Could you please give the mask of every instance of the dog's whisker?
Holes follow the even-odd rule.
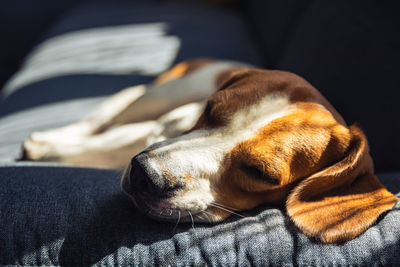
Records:
[[[205,220],[204,219],[203,215],[204,214],[199,213],[192,215],[195,216],[193,217],[200,220],[201,221]]]
[[[217,202],[213,202],[213,204],[226,208],[234,211],[241,211],[239,209],[228,206]]]
[[[202,221],[204,223],[210,223],[211,225],[212,221],[209,219],[211,218],[207,215],[209,214],[202,213],[198,215],[201,215]]]
[[[187,209],[188,214],[189,214],[191,219],[192,225],[193,230],[195,230],[194,225],[194,221],[192,213],[188,210]]]
[[[215,216],[213,214],[204,210],[204,211],[201,212],[206,216],[206,220],[207,219],[209,223],[212,223],[212,220],[210,218],[211,216]]]
[[[211,205],[215,207],[224,208],[228,210],[229,211],[241,211],[239,210],[234,208],[228,207],[230,206],[223,205],[219,203],[213,202],[215,203],[211,203]]]
[[[174,227],[172,232],[175,233],[177,227],[180,221],[181,215],[181,213],[178,209],[178,218],[176,223]]]
[[[232,214],[236,215],[240,217],[244,218],[246,217],[241,214],[235,212],[226,208],[218,206],[214,204],[210,203],[209,205],[215,207],[215,208],[219,208],[220,209],[228,212]]]
[[[201,217],[203,221],[203,222],[207,222],[206,221],[210,223],[210,221],[207,215],[208,214],[200,213],[202,214],[198,214],[202,216]]]
[[[228,209],[232,211],[241,212],[242,216],[243,214],[245,218],[247,215],[246,213],[239,209],[231,207],[231,206],[224,205],[220,203],[216,202],[212,203],[214,204],[224,208]]]

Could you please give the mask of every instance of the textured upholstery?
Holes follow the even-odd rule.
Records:
[[[270,207],[261,207],[250,212],[243,212],[246,218],[232,217],[228,221],[217,225],[195,224],[193,229],[191,223],[182,225],[174,229],[174,224],[154,221],[137,211],[129,199],[120,192],[119,185],[120,172],[91,169],[36,165],[32,166],[13,165],[0,167],[0,220],[3,224],[0,228],[0,264],[81,266],[86,265],[108,266],[121,265],[152,266],[158,265],[189,266],[219,265],[224,266],[289,266],[293,265],[306,266],[338,266],[349,265],[358,266],[399,265],[400,229],[400,208],[399,204],[359,237],[345,244],[333,245],[325,245],[309,239],[298,231],[287,218],[282,210]],[[381,181],[393,192],[400,196],[400,173],[380,175]]]

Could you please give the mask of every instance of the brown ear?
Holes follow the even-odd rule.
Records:
[[[286,206],[288,215],[296,225],[306,234],[328,243],[341,242],[355,238],[375,222],[380,214],[391,209],[399,200],[382,185],[374,174],[372,160],[369,154],[367,141],[361,130],[355,126],[351,126],[350,130],[352,137],[351,145],[344,159],[329,167],[301,181],[289,196]]]

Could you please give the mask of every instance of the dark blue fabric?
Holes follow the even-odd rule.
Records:
[[[182,42],[174,63],[191,58],[200,57],[207,57],[223,59],[232,59],[253,64],[262,64],[262,58],[244,19],[235,11],[228,9],[213,9],[200,5],[186,5],[182,2],[178,4],[170,3],[159,3],[140,1],[97,1],[80,6],[69,13],[55,25],[43,39],[44,41],[52,37],[85,29],[94,29],[100,27],[162,22],[168,25],[167,35],[178,37]],[[40,81],[25,86],[9,96],[0,105],[0,116],[23,109],[47,103],[84,97],[107,95],[118,91],[126,87],[151,81],[155,76],[146,76],[136,73],[122,75],[69,75]]]
[[[343,116],[349,124],[356,122],[362,127],[368,137],[372,156],[378,171],[398,170],[400,166],[400,160],[397,153],[400,149],[400,140],[397,135],[400,130],[400,124],[395,121],[400,113],[399,97],[400,39],[398,32],[400,25],[400,20],[396,10],[397,2],[386,3],[373,1],[337,1],[328,3],[316,2],[308,8],[294,31],[277,68],[288,70],[299,74],[304,77],[320,90]]]
[[[33,46],[38,42],[40,38],[57,19],[61,15],[67,10],[83,0],[60,0],[56,1],[50,0],[4,0],[0,2],[0,35],[3,42],[0,43],[0,87],[14,72],[18,70],[23,59]]]
[[[244,214],[246,218],[231,217],[228,221],[215,225],[195,224],[194,228],[189,224],[180,225],[174,231],[174,224],[153,221],[137,211],[129,199],[120,193],[119,178],[122,172],[92,169],[59,167],[41,164],[28,165],[21,163],[13,166],[0,167],[0,264],[18,265],[107,266],[153,266],[157,265],[190,266],[218,265],[223,266],[294,266],[362,266],[399,265],[400,231],[400,206],[386,214],[373,226],[358,238],[340,245],[325,245],[309,239],[298,231],[287,218],[282,210],[269,207],[262,207]],[[400,173],[390,173],[379,176],[382,182],[394,193],[400,193]]]
[[[0,98],[0,117],[4,117],[11,114],[19,111],[54,103],[83,98],[110,95],[130,86],[139,84],[148,83],[152,81],[154,77],[135,75],[94,75],[83,74],[81,75],[73,75],[57,77],[52,78],[30,84],[20,89],[2,101]]]
[[[248,0],[246,4],[249,16],[255,24],[254,26],[263,43],[272,68],[287,70],[300,75],[313,84],[334,106],[349,124],[356,122],[363,128],[368,138],[377,171],[399,170],[400,162],[398,155],[400,148],[400,140],[398,136],[400,124],[396,122],[400,112],[398,101],[400,97],[399,83],[400,55],[400,18],[398,14],[399,2],[395,1],[353,0],[323,1],[286,0],[280,1]]]
[[[268,0],[248,0],[244,2],[244,13],[247,13],[248,19],[251,21],[253,29],[255,33],[262,45],[265,58],[268,64],[266,67],[271,68],[275,68],[284,54],[287,45],[290,43],[293,31],[297,26],[298,22],[302,17],[305,10],[313,2],[306,0],[282,0],[278,1]]]

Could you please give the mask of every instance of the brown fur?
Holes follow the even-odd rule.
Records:
[[[175,79],[177,79],[186,75],[196,70],[213,62],[214,62],[214,60],[205,58],[197,58],[199,59],[194,59],[182,62],[176,65],[156,78],[154,82],[155,84],[160,85]]]
[[[205,128],[222,126],[227,119],[237,111],[256,102],[263,97],[269,94],[284,94],[290,96],[290,101],[294,103],[301,102],[309,102],[318,103],[322,105],[331,112],[335,119],[341,124],[345,125],[345,122],[338,112],[333,107],[315,88],[302,78],[292,73],[282,71],[270,70],[248,69],[236,70],[231,70],[229,74],[226,71],[221,77],[226,81],[218,81],[217,84],[219,86],[216,93],[211,96],[208,100],[206,108],[198,123],[194,128],[207,127]]]

